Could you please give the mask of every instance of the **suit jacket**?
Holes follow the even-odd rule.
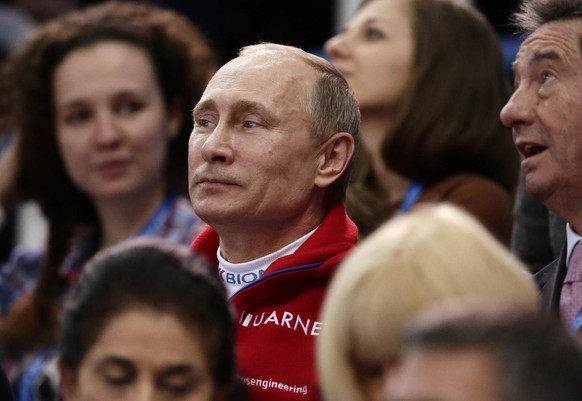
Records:
[[[543,268],[534,275],[535,280],[537,283],[541,293],[542,298],[541,300],[543,309],[559,316],[559,306],[561,290],[567,273],[566,262],[566,245],[564,245],[559,257]]]
[[[525,189],[525,179],[523,173],[520,173],[519,184],[515,201],[513,230],[511,240],[511,251],[521,260],[529,266],[531,273],[536,273],[553,260],[559,257],[563,245],[566,241],[566,222],[538,200],[530,196]]]

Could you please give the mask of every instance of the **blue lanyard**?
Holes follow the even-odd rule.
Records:
[[[58,349],[58,345],[51,345],[35,356],[34,358],[26,368],[24,372],[17,391],[18,393],[18,399],[22,401],[35,401],[39,395],[37,393],[40,380],[41,380],[49,362],[52,358],[56,357]]]
[[[424,190],[425,185],[419,182],[412,182],[408,188],[403,200],[402,201],[398,210],[401,213],[405,213],[409,211],[414,205]]]
[[[137,235],[138,236],[156,235],[159,234],[160,228],[162,222],[166,217],[170,210],[174,204],[175,196],[169,196],[165,200],[153,216]]]

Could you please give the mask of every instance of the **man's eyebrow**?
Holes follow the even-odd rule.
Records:
[[[235,113],[252,112],[256,112],[267,116],[271,119],[273,117],[272,113],[266,108],[266,106],[258,102],[246,100],[240,100],[235,102],[233,106],[233,112]]]
[[[235,102],[232,108],[235,113],[237,112],[254,111],[262,113],[270,114],[269,110],[262,104],[258,102],[246,100],[240,100]],[[193,114],[195,114],[205,110],[212,109],[216,109],[216,104],[214,100],[208,99],[200,102],[195,106],[193,110]]]
[[[264,104],[254,101],[241,99],[243,100],[234,101],[229,112],[233,116],[239,116],[245,113],[257,113],[269,126],[275,126],[279,124],[281,119],[274,113],[267,108]],[[197,114],[210,110],[215,111],[219,108],[218,107],[215,101],[211,99],[207,99],[200,102],[195,106],[192,113],[195,120]]]
[[[204,100],[198,103],[194,108],[192,112],[193,116],[200,112],[212,109],[216,109],[216,104],[214,100],[208,99],[209,100]]]
[[[534,54],[528,62],[529,65],[534,65],[547,60],[561,60],[560,56],[556,51],[552,50],[546,51],[539,51]],[[512,63],[512,71],[514,75],[516,74],[518,67],[520,63],[517,60]]]
[[[535,53],[530,62],[531,63],[533,64],[538,63],[542,61],[549,60],[560,60],[560,57],[556,51],[552,50],[547,50],[549,51],[537,52]]]

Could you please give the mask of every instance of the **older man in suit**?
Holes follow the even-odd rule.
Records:
[[[566,325],[577,331],[582,319],[582,285],[579,281],[582,271],[577,269],[577,259],[582,259],[582,246],[576,251],[576,245],[582,238],[582,163],[582,62],[582,0],[525,0],[514,17],[519,28],[527,35],[520,47],[513,67],[515,76],[515,92],[501,112],[501,118],[504,124],[513,128],[514,143],[522,158],[521,168],[525,178],[526,189],[531,196],[538,199],[567,222],[567,234],[566,243],[559,258],[535,275],[543,295],[544,307],[558,314]]]

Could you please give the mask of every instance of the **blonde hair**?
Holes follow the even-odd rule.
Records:
[[[408,214],[393,218],[368,237],[344,260],[332,282],[322,310],[323,329],[317,344],[319,374],[325,399],[336,401],[364,401],[365,397],[356,366],[370,362],[389,362],[398,355],[400,331],[410,318],[424,308],[443,302],[505,302],[531,309],[539,309],[539,294],[533,279],[525,267],[499,243],[472,217],[455,206],[441,203],[420,206]]]

